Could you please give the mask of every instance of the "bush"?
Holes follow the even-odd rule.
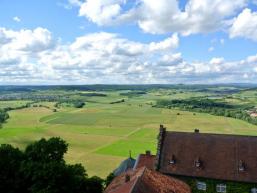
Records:
[[[75,108],[81,108],[86,104],[83,102],[79,101],[75,101],[73,104]]]
[[[106,177],[105,184],[106,187],[110,184],[115,177],[115,176],[113,172],[111,173]]]

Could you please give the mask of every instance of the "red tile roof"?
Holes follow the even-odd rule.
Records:
[[[188,185],[181,181],[174,178],[169,177],[162,174],[161,173],[150,170],[145,167],[144,167],[137,169],[128,171],[117,177],[111,183],[104,192],[105,193],[191,193],[191,191]],[[130,180],[126,183],[126,176],[130,176]]]
[[[210,178],[215,179],[257,183],[257,137],[243,136],[213,134],[191,133],[175,132],[165,131],[162,139],[160,157],[158,164],[160,172],[166,174],[188,176]],[[174,159],[175,163],[171,165],[170,161]],[[197,160],[199,164],[197,168]]]
[[[250,116],[253,117],[257,117],[257,113],[251,113]]]
[[[155,170],[156,156],[154,155],[140,154],[137,159],[135,164],[134,169],[139,169],[137,168],[145,167],[151,170]]]

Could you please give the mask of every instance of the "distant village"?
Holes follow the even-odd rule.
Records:
[[[253,118],[257,118],[257,107],[256,107],[252,109],[247,111],[248,114]]]
[[[200,133],[200,129],[195,129],[193,133],[166,131],[168,130],[161,124],[158,138],[157,155],[152,155],[150,151],[146,151],[145,154],[140,154],[135,160],[131,156],[123,161],[119,167],[114,171],[115,178],[106,189],[104,193],[197,193],[201,193],[205,192],[210,193],[257,193],[257,137],[247,136]]]

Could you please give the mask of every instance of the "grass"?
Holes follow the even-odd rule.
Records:
[[[13,100],[9,101],[0,101],[0,109],[6,108],[9,107],[14,108],[19,107],[25,105],[30,102],[32,101]]]
[[[113,93],[108,93],[108,97],[89,97],[94,102],[87,102],[86,107],[81,109],[69,108],[63,108],[55,113],[50,109],[42,107],[33,107],[9,112],[11,118],[8,121],[0,131],[0,143],[9,143],[22,148],[32,141],[39,139],[43,137],[48,138],[54,136],[59,136],[66,140],[69,144],[69,150],[65,157],[68,163],[82,163],[85,167],[90,175],[96,175],[104,177],[119,165],[120,162],[128,157],[130,149],[134,157],[146,150],[156,151],[156,146],[158,130],[160,124],[164,124],[169,130],[180,131],[192,131],[196,128],[199,128],[201,132],[218,133],[228,133],[250,135],[257,135],[257,127],[246,122],[230,118],[221,117],[198,113],[174,110],[153,108],[146,104],[150,101],[154,102],[158,97],[156,92],[134,98],[125,98],[125,103],[113,104],[108,104],[111,102],[121,98],[117,92]],[[53,108],[53,103],[42,103],[46,105]],[[185,93],[177,93],[183,97],[187,97]],[[164,98],[169,96],[160,96]]]

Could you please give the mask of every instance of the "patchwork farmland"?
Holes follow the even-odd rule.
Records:
[[[192,97],[192,94],[184,93],[178,93],[177,95],[171,96],[161,92],[155,93],[151,92],[142,96],[130,97],[125,97],[125,102],[110,104],[113,101],[117,101],[122,98],[119,93],[115,92],[107,92],[108,97],[91,97],[86,100],[86,105],[82,108],[76,108],[68,106],[61,106],[56,113],[52,111],[56,102],[37,102],[31,107],[22,109],[9,111],[10,117],[0,130],[0,144],[8,143],[18,147],[23,148],[29,143],[43,137],[48,138],[55,136],[59,136],[64,139],[69,143],[69,150],[65,158],[70,163],[82,163],[85,167],[89,175],[96,175],[104,177],[114,169],[123,160],[129,155],[129,151],[131,150],[133,158],[146,150],[151,150],[154,154],[156,150],[156,137],[158,132],[159,124],[164,124],[169,130],[182,131],[192,131],[196,128],[200,128],[201,132],[216,133],[225,133],[257,135],[257,126],[244,121],[226,117],[218,116],[202,113],[197,113],[175,109],[157,108],[152,107],[152,103],[160,98],[164,99],[169,98],[187,98]],[[203,93],[194,93],[194,95],[201,96]],[[3,100],[0,105],[7,104]],[[16,101],[12,101],[12,106]]]

